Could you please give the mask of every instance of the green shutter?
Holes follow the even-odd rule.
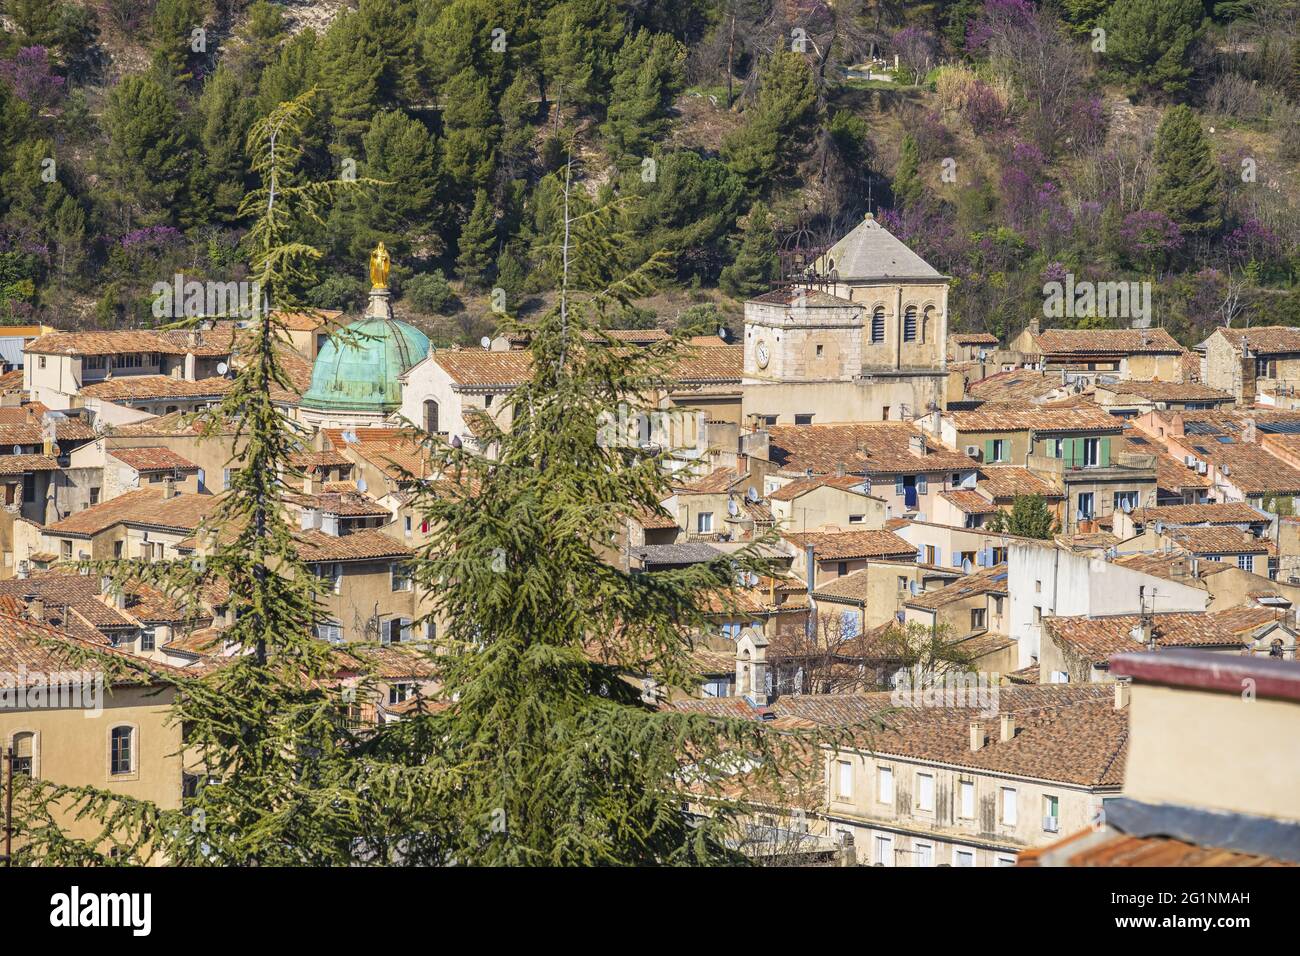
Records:
[[[984,458],[985,462],[992,462],[994,453],[994,441],[991,439],[986,439],[985,444],[985,453]]]
[[[1070,438],[1065,440],[1065,446],[1067,450],[1067,467],[1075,468],[1079,466],[1082,456],[1082,444],[1080,439]]]
[[[1110,462],[1110,445],[1111,439],[1108,437],[1102,437],[1099,442],[1098,466],[1103,467],[1109,466]]]

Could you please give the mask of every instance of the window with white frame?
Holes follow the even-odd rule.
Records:
[[[390,706],[400,704],[411,698],[414,694],[414,684],[407,682],[390,684],[388,690],[388,702]]]
[[[710,512],[701,512],[697,514],[697,532],[702,534],[711,533],[713,528],[713,514]]]
[[[1003,854],[999,854],[995,859],[995,865],[998,867],[1012,867],[1016,866],[1016,857]]]
[[[1253,573],[1255,557],[1253,554],[1239,554],[1237,557],[1237,562],[1239,569]]]
[[[837,762],[838,772],[838,795],[843,798],[848,798],[852,796],[852,761],[842,760]]]
[[[926,843],[914,843],[914,865],[918,867],[934,867],[934,848],[932,844]]]
[[[953,867],[973,867],[975,864],[975,854],[973,850],[958,848],[954,848],[953,855]]]
[[[991,462],[1005,462],[1009,460],[1009,442],[1005,439],[992,439],[991,444],[992,453],[991,458]]]
[[[315,626],[316,638],[332,643],[341,643],[343,639],[342,628],[341,623],[330,621],[318,623]]]
[[[916,806],[918,810],[930,812],[934,811],[934,775],[927,773],[917,773],[917,795]]]
[[[140,633],[140,652],[151,652],[155,650],[156,646],[156,629],[152,627],[144,627]]]
[[[399,562],[395,562],[390,565],[390,573],[391,591],[395,592],[404,591],[409,591],[412,584],[408,569],[405,564]]]
[[[882,803],[892,804],[894,797],[894,784],[892,768],[888,767],[880,766],[877,771],[878,779],[878,801]]]
[[[959,816],[964,819],[975,819],[975,785],[973,781],[960,781],[959,786]]]
[[[1047,832],[1056,833],[1059,827],[1059,798],[1054,795],[1044,795],[1043,802],[1043,830]]]
[[[316,576],[321,580],[323,588],[330,593],[338,595],[341,591],[342,567],[341,563],[327,563],[315,565]]]
[[[135,765],[135,729],[130,726],[119,726],[112,729],[110,733],[110,774],[115,775],[123,775],[133,773]]]
[[[1099,461],[1099,453],[1100,441],[1096,438],[1085,438],[1083,442],[1083,463],[1085,467],[1096,467]]]
[[[1001,821],[1004,825],[1013,826],[1017,824],[1018,817],[1017,806],[1017,792],[1015,788],[1003,787],[1001,791]]]
[[[875,857],[874,861],[877,865],[886,866],[894,866],[893,838],[889,835],[876,835],[874,839]]]

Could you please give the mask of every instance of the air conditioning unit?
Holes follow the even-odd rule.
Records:
[[[1042,823],[1042,827],[1045,832],[1054,833],[1058,832],[1059,826],[1058,818],[1054,816],[1045,816]]]
[[[1207,462],[1202,461],[1197,462],[1197,473],[1203,475],[1207,474],[1208,468]]]
[[[1184,461],[1185,465],[1189,468],[1195,468],[1197,460],[1194,455],[1184,455]]]
[[[982,456],[981,449],[975,445],[970,445],[965,447],[965,454],[969,457],[980,460]]]

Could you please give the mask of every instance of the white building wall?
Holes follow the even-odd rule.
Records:
[[[1096,616],[1140,613],[1144,608],[1160,612],[1205,610],[1209,600],[1209,592],[1110,563],[1102,558],[1072,553],[1047,542],[1040,545],[1021,540],[1010,544],[1008,555],[1008,587],[1010,599],[1010,636],[1017,641],[1020,668],[1030,666],[1038,658],[1041,638],[1040,618],[1048,616]]]

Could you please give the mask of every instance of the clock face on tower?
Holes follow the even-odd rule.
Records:
[[[770,359],[768,348],[765,342],[759,341],[756,346],[755,353],[756,362],[759,368],[766,368]]]

